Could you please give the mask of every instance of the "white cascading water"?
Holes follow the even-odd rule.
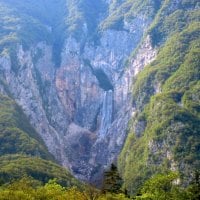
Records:
[[[101,136],[105,136],[108,130],[108,129],[112,122],[113,108],[113,91],[111,90],[107,91],[104,92],[104,93],[102,109],[101,114],[102,118],[101,119],[101,123],[99,131],[99,135]]]

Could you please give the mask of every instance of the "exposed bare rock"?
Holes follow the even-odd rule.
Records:
[[[109,165],[114,161],[122,148],[127,134],[127,127],[130,119],[134,112],[131,99],[131,93],[132,77],[142,70],[144,66],[152,61],[156,55],[156,50],[152,48],[150,40],[148,36],[139,47],[138,51],[135,57],[131,59],[131,64],[127,65],[127,62],[133,50],[138,46],[149,23],[149,22],[139,16],[128,22],[124,22],[124,30],[105,30],[100,36],[98,46],[88,41],[79,41],[72,36],[66,37],[61,54],[61,64],[59,68],[53,63],[52,46],[45,43],[41,42],[25,51],[20,44],[17,48],[16,60],[18,67],[14,72],[9,56],[0,56],[1,76],[9,91],[17,102],[23,109],[32,124],[43,139],[49,150],[61,164],[69,168],[75,175],[81,179],[93,181]],[[0,87],[1,93],[8,93],[1,82]],[[138,132],[142,127],[138,125]]]

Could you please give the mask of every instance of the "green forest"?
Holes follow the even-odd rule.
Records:
[[[0,199],[3,200],[63,200],[117,200],[127,200],[131,199],[142,200],[142,199],[149,200],[198,200],[200,197],[200,176],[199,172],[195,172],[193,179],[190,185],[186,188],[181,187],[178,182],[179,178],[179,174],[172,172],[167,173],[169,174],[158,174],[147,180],[142,187],[138,190],[137,194],[132,196],[128,195],[126,190],[120,187],[122,179],[119,178],[116,172],[116,170],[111,168],[109,172],[108,170],[105,174],[103,186],[101,190],[96,188],[89,185],[82,185],[69,187],[64,187],[58,183],[56,179],[50,179],[47,183],[43,184],[39,181],[30,177],[24,177],[21,179],[12,181],[8,184],[6,184],[0,187]]]

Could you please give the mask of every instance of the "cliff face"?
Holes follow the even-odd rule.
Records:
[[[179,15],[180,1],[161,1],[156,0],[146,1],[94,1],[92,5],[91,1],[63,1],[58,2],[54,1],[47,3],[41,1],[39,7],[33,7],[30,2],[26,2],[24,13],[17,18],[10,20],[4,19],[6,28],[2,32],[2,40],[0,44],[1,53],[0,62],[0,89],[1,93],[9,95],[21,106],[33,126],[43,139],[48,149],[62,165],[68,167],[78,178],[91,181],[95,181],[106,167],[115,161],[121,150],[128,133],[127,129],[129,124],[137,137],[142,137],[149,122],[145,119],[138,117],[138,113],[142,112],[150,97],[155,94],[161,92],[162,80],[149,76],[144,84],[140,84],[138,80],[143,79],[144,75],[140,75],[144,68],[157,58],[158,50],[164,45],[167,38],[171,36],[171,32],[167,30],[168,26],[159,31],[163,24],[159,20],[162,15],[166,16],[172,13],[172,20],[175,14]],[[8,9],[6,14],[17,14],[13,11],[23,8],[23,4],[12,5],[12,0],[6,1],[1,0],[0,3]],[[163,145],[151,139],[147,145],[152,153],[156,151]],[[24,14],[32,26],[36,24],[40,29],[30,30],[28,26],[24,26]],[[124,147],[122,155],[126,160],[127,154],[132,147],[130,143]],[[196,7],[192,5],[187,5],[191,10],[195,12]],[[9,38],[3,34],[7,31],[11,34]],[[172,153],[166,150],[166,155],[170,158]],[[129,166],[132,162],[122,160]],[[10,24],[17,26],[10,30]],[[123,174],[125,180],[130,177]],[[54,10],[60,10],[59,15]],[[158,37],[158,33],[164,33]],[[14,45],[10,47],[9,42]],[[155,40],[156,36],[160,41]]]
[[[52,60],[52,47],[40,42],[29,50],[23,50],[22,46],[18,45],[16,50],[18,63],[19,67],[17,72],[13,72],[10,57],[4,56],[1,57],[1,73],[9,91],[18,104],[21,106],[33,125],[44,140],[50,152],[65,166],[70,168],[79,177],[85,179],[90,179],[94,169],[99,167],[100,165],[105,167],[111,163],[119,153],[126,137],[126,129],[131,113],[130,94],[130,90],[132,75],[131,69],[124,69],[124,63],[132,51],[140,41],[142,34],[135,35],[124,31],[119,31],[107,30],[101,37],[99,46],[95,46],[88,43],[82,44],[72,37],[67,38],[61,56],[61,66],[56,68]]]
[[[145,48],[149,49],[150,54],[151,48],[150,40],[145,41],[141,49],[140,54],[142,58],[138,57],[137,67],[125,65],[131,53],[139,44],[151,20],[139,15],[128,22],[124,21],[124,26],[118,30],[106,28],[98,36],[98,43],[94,40],[87,40],[90,35],[89,24],[86,16],[82,20],[82,24],[79,28],[82,32],[77,39],[77,33],[66,36],[63,40],[62,48],[60,56],[60,67],[53,62],[55,49],[55,45],[38,42],[26,49],[21,44],[17,44],[15,50],[15,60],[8,54],[2,55],[0,63],[1,67],[1,77],[6,86],[1,86],[2,93],[10,93],[16,101],[23,109],[32,124],[43,139],[49,150],[56,158],[63,165],[71,169],[74,174],[80,178],[88,180],[96,176],[117,157],[123,145],[126,135],[127,124],[133,111],[132,111],[130,90],[133,75],[138,73],[155,55],[143,58],[144,54],[147,54]],[[111,4],[111,2],[102,2],[105,9],[103,14],[101,10],[95,26],[99,26],[105,18],[110,15],[106,12]],[[70,1],[68,5],[73,5],[79,11],[77,5]],[[49,26],[48,30],[53,32],[53,28]],[[13,62],[18,64],[15,70]]]

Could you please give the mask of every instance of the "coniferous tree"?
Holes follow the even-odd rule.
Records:
[[[123,191],[121,189],[122,185],[122,181],[123,183],[122,179],[119,174],[117,167],[113,164],[111,164],[111,166],[109,170],[104,172],[104,176],[103,185],[102,189],[103,193],[109,192],[112,193],[119,193]]]
[[[188,188],[189,195],[191,200],[199,200],[200,198],[200,171],[195,171],[193,180],[191,184]]]

